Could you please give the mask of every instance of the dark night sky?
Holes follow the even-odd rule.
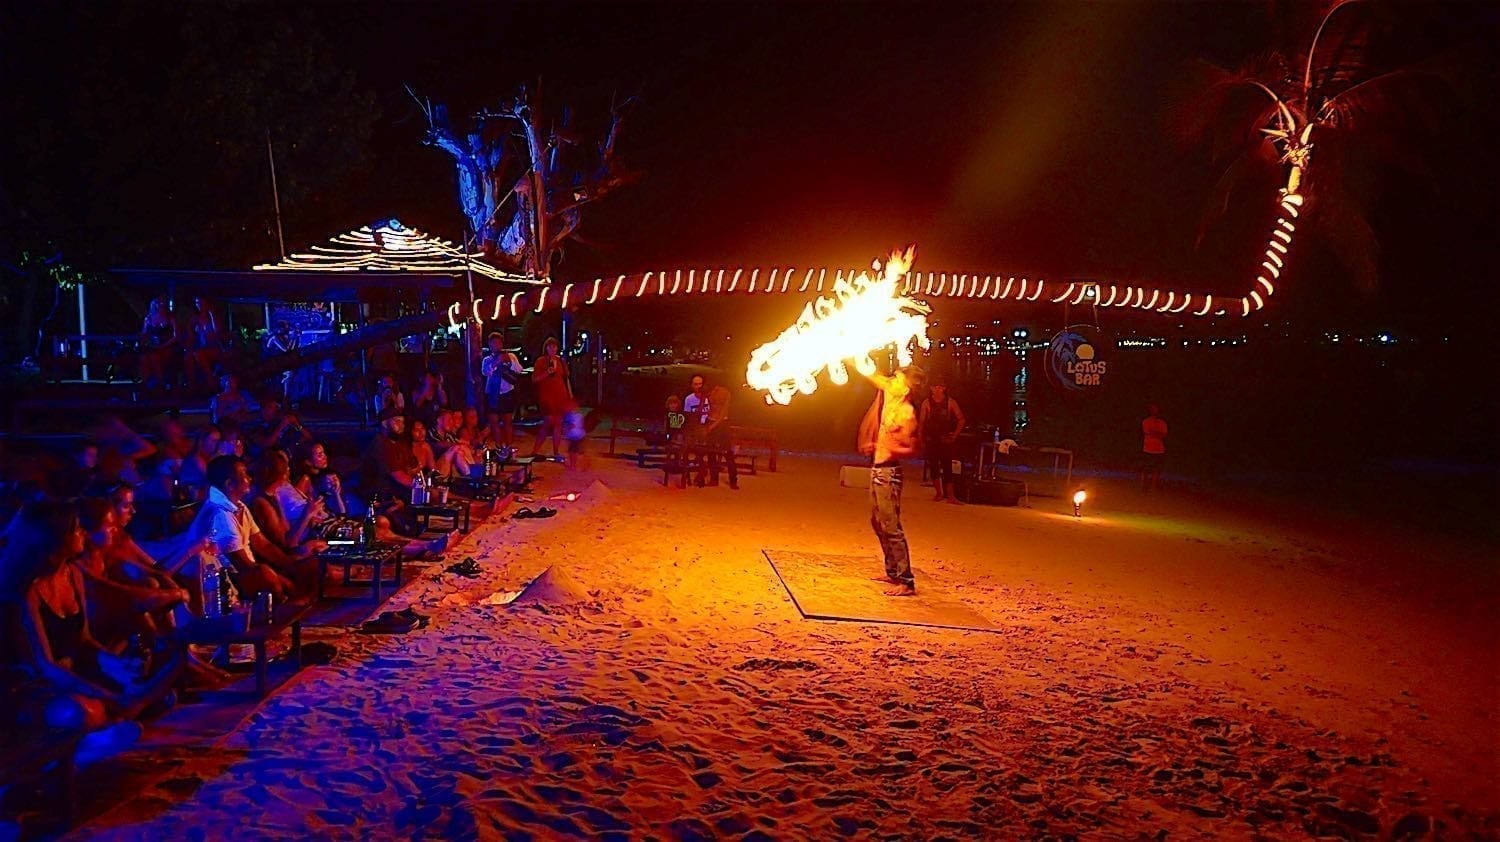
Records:
[[[1195,57],[1232,67],[1273,40],[1262,5],[1221,3],[785,3],[597,4],[359,3],[268,4],[202,2],[195,14],[230,45],[251,44],[290,21],[301,44],[371,97],[375,118],[363,157],[333,183],[318,184],[284,208],[290,248],[388,214],[452,237],[459,227],[451,169],[444,155],[420,144],[423,120],[401,86],[406,83],[462,115],[539,78],[548,94],[597,116],[614,90],[641,93],[622,152],[646,178],[585,217],[583,233],[593,244],[570,250],[562,274],[588,275],[701,263],[715,265],[776,261],[801,265],[864,263],[894,245],[915,240],[929,269],[1161,278],[1209,289],[1242,289],[1244,249],[1258,250],[1260,216],[1233,219],[1195,249],[1194,236],[1218,171],[1201,151],[1180,148],[1166,127]],[[102,264],[156,260],[230,268],[275,255],[265,178],[252,157],[227,169],[183,163],[182,145],[209,147],[220,141],[205,114],[237,107],[215,76],[241,59],[231,47],[185,86],[182,13],[171,6],[62,3],[0,12],[9,89],[3,96],[8,133],[0,205],[12,241],[18,213],[70,251]],[[1458,293],[1492,298],[1495,163],[1483,150],[1493,114],[1463,112],[1426,156],[1430,192],[1394,167],[1369,210],[1384,250],[1381,292],[1358,305],[1399,313],[1413,295],[1434,303]],[[1493,6],[1412,6],[1411,49],[1420,52],[1494,27]],[[189,249],[161,247],[146,227],[126,245],[112,245],[109,218],[173,219],[171,236],[198,243],[185,230],[209,216],[236,220],[238,236]],[[1353,290],[1329,262],[1310,259],[1323,313]],[[112,86],[89,110],[133,109],[95,125],[78,111],[102,78]],[[96,161],[97,149],[134,134],[137,152]],[[57,207],[37,212],[43,182]],[[70,210],[81,203],[97,210],[89,222]],[[338,124],[300,128],[333,137]],[[201,103],[181,92],[201,83]],[[176,75],[176,100],[162,93]],[[1424,305],[1438,319],[1446,303]],[[283,163],[295,179],[298,160]]]

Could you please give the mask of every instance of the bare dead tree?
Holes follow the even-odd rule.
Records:
[[[578,230],[582,207],[633,181],[635,175],[620,165],[617,150],[623,122],[637,99],[633,96],[612,101],[607,129],[595,143],[587,143],[574,125],[572,108],[563,108],[559,120],[549,119],[535,90],[523,85],[514,97],[474,114],[475,130],[461,138],[450,126],[445,108],[421,98],[408,88],[427,119],[428,127],[424,142],[448,153],[455,160],[460,203],[482,254],[521,272],[538,277],[548,276],[564,245]]]

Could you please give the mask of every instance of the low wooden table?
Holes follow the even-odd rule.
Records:
[[[275,606],[271,622],[235,628],[228,618],[197,619],[185,628],[184,640],[191,644],[222,646],[249,644],[253,646],[255,654],[255,692],[258,697],[264,697],[268,691],[268,667],[267,642],[285,630],[290,630],[291,640],[290,659],[295,670],[301,669],[301,621],[314,605],[310,602],[292,602]]]
[[[369,566],[372,570],[371,583],[374,601],[378,604],[382,601],[385,568],[387,564],[394,566],[394,580],[389,583],[398,588],[402,581],[402,569],[404,560],[401,544],[383,542],[370,549],[352,549],[346,552],[326,552],[319,554],[318,599],[323,600],[325,593],[325,583],[329,566],[342,565],[342,584],[348,587],[351,583],[351,568],[355,566]]]
[[[430,522],[433,517],[452,519],[454,529],[467,533],[471,530],[471,502],[467,500],[451,498],[445,503],[433,503],[417,505],[408,504],[405,508],[418,518],[424,533],[430,528]],[[460,517],[463,525],[459,527]]]

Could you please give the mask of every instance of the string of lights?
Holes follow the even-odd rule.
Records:
[[[1263,258],[1249,292],[1239,297],[1188,292],[1128,284],[1106,284],[1095,281],[1050,281],[1044,278],[973,273],[907,272],[895,290],[901,296],[1035,303],[1045,298],[1051,303],[1146,311],[1175,316],[1216,317],[1232,314],[1247,316],[1264,308],[1287,261],[1303,199],[1300,194],[1283,191],[1279,201],[1279,214],[1268,236]],[[578,305],[592,305],[624,298],[737,294],[748,295],[821,293],[852,282],[861,272],[854,269],[776,267],[772,268],[684,268],[595,278],[592,282],[545,283],[534,288],[470,302],[468,313],[458,301],[448,307],[449,324],[456,329],[469,317],[479,324]]]

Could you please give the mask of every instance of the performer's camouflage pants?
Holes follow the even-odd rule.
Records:
[[[901,466],[872,467],[870,477],[871,500],[872,506],[871,523],[883,551],[886,575],[890,578],[914,586],[914,580],[910,565],[909,549],[901,522],[901,497],[903,481]]]

